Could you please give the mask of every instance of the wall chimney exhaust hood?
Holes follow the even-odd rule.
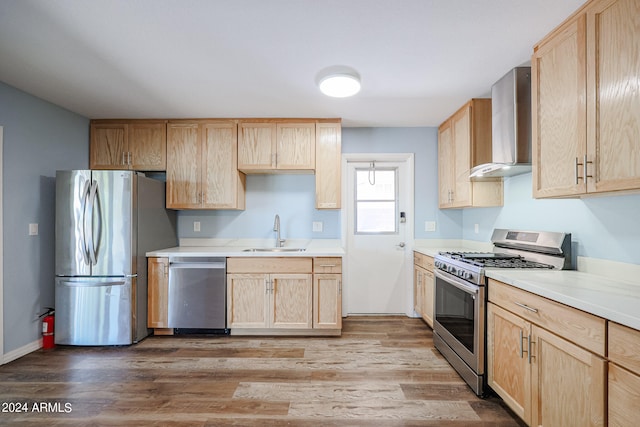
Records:
[[[487,177],[505,177],[531,172],[531,67],[517,67],[510,71],[492,86],[491,96],[492,102],[492,162],[476,166],[471,169],[470,179],[475,180]]]

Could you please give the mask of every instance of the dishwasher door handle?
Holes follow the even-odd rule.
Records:
[[[209,262],[207,263],[174,263],[169,265],[170,269],[226,269],[226,263],[222,262]]]

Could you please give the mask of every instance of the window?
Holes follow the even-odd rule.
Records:
[[[386,168],[376,169],[373,164],[370,169],[356,169],[355,207],[355,234],[398,234],[398,200],[397,177],[397,168]]]

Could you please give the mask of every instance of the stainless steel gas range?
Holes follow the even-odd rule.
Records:
[[[435,258],[435,293],[434,342],[436,347],[469,385],[479,397],[486,393],[486,314],[487,282],[485,274],[488,269],[504,268],[533,269],[571,269],[571,235],[566,233],[526,231],[495,229],[491,239],[493,246],[493,252],[440,252]]]

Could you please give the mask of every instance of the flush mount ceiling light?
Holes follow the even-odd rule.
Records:
[[[347,67],[330,67],[319,74],[318,85],[322,93],[328,96],[341,98],[353,96],[361,90],[360,77],[357,72]]]

